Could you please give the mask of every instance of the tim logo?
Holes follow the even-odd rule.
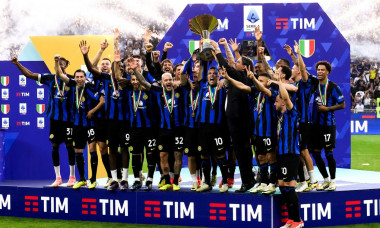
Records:
[[[40,129],[44,129],[44,125],[45,127],[44,122],[44,117],[38,117],[37,120],[37,128]]]
[[[9,119],[7,116],[6,118],[2,118],[2,128],[4,129],[8,129],[9,127]]]
[[[39,211],[38,204],[39,206],[38,200],[38,196],[26,196],[24,197],[25,199],[25,209],[23,209],[27,212],[37,212]]]
[[[260,5],[255,5],[251,6],[244,6],[244,32],[253,32],[256,27],[259,26],[261,30],[262,32],[263,30],[263,21],[262,19],[263,15],[262,6]]]
[[[289,19],[287,18],[276,18],[276,30],[289,29],[288,24]]]
[[[27,111],[27,107],[26,103],[20,103],[19,106],[19,111],[21,115],[26,115]]]
[[[7,194],[4,198],[3,194],[0,194],[0,210],[7,209],[7,210],[11,210],[11,195]]]
[[[88,214],[92,215],[96,215],[97,213],[96,208],[97,210],[97,206],[96,204],[97,200],[95,199],[86,198],[82,198],[82,214],[88,215]]]
[[[42,88],[37,88],[37,99],[39,100],[43,100],[44,98],[44,89]]]
[[[227,210],[226,212],[227,206],[225,203],[211,203],[209,204],[210,210],[209,209],[210,215],[209,219],[212,220],[217,220],[224,221],[226,220],[226,216]]]
[[[9,89],[2,89],[1,91],[1,95],[3,100],[8,100],[9,98]]]
[[[19,75],[19,84],[21,87],[25,87],[26,85],[26,77],[23,75]]]
[[[346,218],[351,218],[355,217],[356,218],[361,217],[361,203],[358,199],[357,201],[346,201],[345,206],[346,204]]]
[[[144,217],[149,217],[160,218],[161,216],[160,212],[161,210],[160,205],[161,205],[160,201],[145,201],[144,204],[145,205],[144,208],[145,214],[144,212]]]

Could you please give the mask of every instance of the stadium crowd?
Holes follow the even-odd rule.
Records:
[[[380,96],[380,62],[370,61],[365,58],[357,58],[353,57],[351,60],[350,68],[351,100],[351,112],[359,113],[362,112],[375,112],[376,107],[378,107],[377,100]]]

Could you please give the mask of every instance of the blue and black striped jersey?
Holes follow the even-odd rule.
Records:
[[[183,87],[179,87],[183,90],[184,98],[184,110],[183,121],[183,125],[187,127],[192,128],[198,127],[198,123],[196,123],[196,115],[200,102],[201,98],[199,90],[192,90],[189,85],[187,85]]]
[[[208,84],[204,84],[200,89],[200,101],[196,117],[196,121],[200,123],[221,124],[224,122],[225,116],[225,109],[226,89],[223,87],[218,89],[217,86],[209,86]]]
[[[299,122],[302,123],[312,123],[312,112],[314,100],[314,96],[316,88],[316,85],[318,85],[318,79],[313,76],[310,75],[307,81],[306,82],[300,81],[298,85],[297,98],[298,96],[297,101],[295,104],[298,111],[299,109]]]
[[[114,77],[107,73],[101,72],[101,80],[103,83],[103,88],[101,92],[105,97],[105,118],[111,120],[128,120],[129,117],[128,104],[126,89],[121,88],[116,81]]]
[[[290,154],[300,154],[299,148],[299,144],[298,121],[298,113],[295,108],[294,105],[291,110],[287,110],[283,113],[281,113],[278,119],[277,127],[278,143],[278,153],[279,155]]]
[[[160,118],[160,128],[165,129],[173,129],[182,126],[183,104],[183,95],[181,89],[176,89],[171,91],[167,91],[163,90],[163,87],[159,86],[151,85],[151,93],[155,95],[156,104],[159,108]],[[166,99],[163,97],[166,96]]]
[[[318,112],[317,108],[319,104],[323,105],[327,107],[333,106],[344,102],[344,98],[340,88],[338,85],[331,81],[328,81],[325,85],[321,85],[317,84],[316,87],[317,87],[316,91],[314,95],[313,116],[313,120],[312,123],[315,124],[326,126],[332,126],[336,124],[335,119],[334,111],[328,112]],[[327,85],[327,90],[326,88]]]
[[[276,113],[274,104],[278,93],[278,85],[273,85],[269,88],[272,93],[270,97],[266,95],[262,92],[259,92],[256,87],[251,87],[251,96],[255,97],[256,101],[254,107],[254,129],[253,134],[257,136],[268,137],[274,137],[276,130]]]
[[[152,127],[152,122],[151,120],[154,113],[153,112],[151,104],[152,102],[153,96],[152,96],[150,91],[140,90],[133,90],[131,86],[130,88],[128,85],[127,90],[129,100],[128,105],[129,103],[129,118],[130,126],[135,128],[139,128]]]
[[[74,111],[74,126],[89,127],[94,126],[94,121],[95,120],[86,118],[87,115],[89,111],[93,109],[99,102],[100,94],[95,89],[94,85],[86,80],[85,86],[83,92],[83,88],[76,88],[76,83],[72,78],[68,84],[68,85],[74,92],[74,103],[73,107]],[[77,104],[78,100],[80,102]]]
[[[38,79],[40,83],[49,86],[49,97],[47,110],[46,115],[48,118],[61,121],[73,122],[73,109],[72,107],[74,103],[73,101],[74,97],[74,91],[68,86],[57,76],[53,74],[42,74],[44,75],[39,74]]]

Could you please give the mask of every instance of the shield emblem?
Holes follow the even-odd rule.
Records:
[[[9,83],[9,76],[1,76],[1,83],[3,86],[7,86]]]
[[[197,40],[192,40],[194,41],[189,41],[189,50],[191,56],[195,50],[201,47],[201,41]]]
[[[303,56],[307,58],[311,57],[314,54],[315,50],[315,40],[299,40],[299,45],[300,51],[302,55]]]
[[[3,114],[8,114],[10,110],[10,105],[8,104],[2,104],[1,106],[1,110]]]
[[[37,112],[40,114],[44,113],[45,111],[45,104],[37,104],[36,107]]]

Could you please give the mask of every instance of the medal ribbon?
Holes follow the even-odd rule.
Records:
[[[190,94],[191,102],[191,106],[194,113],[198,105],[199,99],[199,91],[198,91],[195,99],[195,103],[194,101],[193,94],[193,90],[191,90]]]
[[[260,113],[261,109],[260,111],[261,107],[261,104],[263,100],[264,94],[262,97],[261,94],[262,96],[262,92],[260,92],[258,96],[257,109],[258,113]],[[260,98],[261,97],[261,100]]]
[[[286,113],[283,113],[279,119],[278,121],[277,130],[277,135],[278,137],[281,129],[281,123],[283,120],[284,114]]]
[[[80,104],[82,99],[82,98],[84,94],[85,87],[85,83],[83,87],[79,97],[79,88],[77,84],[76,87],[76,91],[75,95],[77,96],[75,96],[76,100],[76,106],[78,110],[79,113]]]
[[[329,82],[328,78],[325,86],[325,87],[324,95],[322,97],[321,90],[320,82],[318,86],[319,88],[319,95],[321,99],[323,105],[326,106],[327,106],[327,90]]]
[[[165,103],[170,114],[171,113],[172,113],[174,105],[173,106],[174,102],[174,90],[173,88],[171,92],[172,92],[171,98],[172,96],[171,103],[171,107],[169,107],[168,101],[166,95],[166,91],[165,93],[164,87],[162,87],[164,99],[165,101]]]
[[[137,103],[136,100],[136,94],[134,90],[133,93],[133,105],[134,109],[133,109],[135,113],[136,113],[138,109],[139,103],[140,102],[142,93],[140,89],[139,91],[139,94],[137,99]]]
[[[119,92],[117,88],[116,89],[116,85],[114,77],[111,75],[110,74],[111,78],[111,83],[116,95],[118,96]]]
[[[55,75],[55,83],[58,90],[60,96],[63,97],[64,97],[64,89],[66,84],[64,81],[63,84],[62,89],[59,87],[57,75]]]
[[[209,90],[211,104],[213,105],[215,101],[218,89],[217,88],[216,86],[215,88],[215,92],[213,95],[212,90],[212,89],[210,85],[208,85],[208,92]]]

